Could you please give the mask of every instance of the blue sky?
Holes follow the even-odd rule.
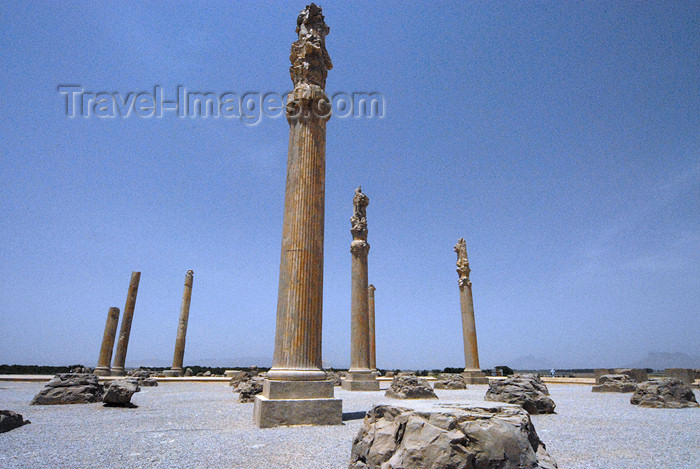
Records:
[[[387,110],[383,119],[330,119],[327,132],[327,158],[323,354],[329,365],[348,366],[350,351],[350,221],[354,188],[360,183],[369,197],[370,282],[376,285],[377,359],[379,368],[432,368],[464,365],[454,245],[460,236],[468,241],[482,367],[500,365],[526,355],[545,358],[558,367],[624,366],[656,350],[700,355],[700,11],[697,2],[450,2],[426,3],[322,2],[330,32],[326,44],[334,65],[327,80],[327,92],[381,92]],[[120,2],[1,2],[0,203],[2,207],[0,300],[0,363],[95,365],[109,306],[123,308],[131,270],[143,271],[126,366],[171,363],[185,271],[195,271],[185,364],[266,364],[272,358],[282,223],[288,130],[286,119],[263,119],[256,127],[223,118],[67,118],[57,85],[74,84],[93,92],[148,92],[160,84],[169,100],[179,85],[202,92],[288,92],[289,51],[301,2],[150,2],[143,4]]]

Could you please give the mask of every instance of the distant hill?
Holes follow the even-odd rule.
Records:
[[[700,369],[700,355],[694,355],[678,352],[668,353],[670,352],[649,352],[646,358],[638,361],[631,365],[635,368],[650,368],[659,370],[669,368],[691,368]]]

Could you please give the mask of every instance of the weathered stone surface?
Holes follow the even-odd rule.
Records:
[[[70,373],[76,373],[80,374],[85,373],[92,373],[94,370],[92,368],[86,367],[82,365],[78,365],[70,370]]]
[[[675,368],[670,369],[665,369],[665,377],[671,377],[676,378],[688,385],[692,385],[695,379],[695,370],[691,369]]]
[[[336,386],[342,386],[342,382],[341,375],[337,372],[325,370],[327,374],[326,379],[332,381],[335,387]]]
[[[4,433],[27,424],[32,423],[28,420],[24,420],[22,415],[9,410],[0,410],[0,433]]]
[[[105,392],[103,398],[103,402],[108,406],[113,406],[128,407],[133,406],[130,401],[133,394],[140,391],[140,387],[129,380],[119,380],[111,382],[111,383]]]
[[[142,379],[151,377],[154,373],[152,370],[144,369],[137,369],[127,374],[130,376],[138,379]]]
[[[194,374],[192,369],[190,368],[186,368],[184,375],[186,377],[190,377]]]
[[[461,374],[451,373],[441,373],[435,383],[434,388],[437,389],[452,389],[450,390],[467,389],[466,383],[464,378]]]
[[[427,399],[432,398],[437,399],[437,396],[427,380],[413,376],[398,376],[393,379],[392,383],[385,393],[385,396],[398,399]]]
[[[644,382],[639,384],[636,391],[631,398],[630,403],[641,407],[660,408],[671,408],[676,409],[690,407],[699,407],[692,388],[677,378],[663,378]]]
[[[290,68],[290,76],[296,88],[302,86],[314,86],[324,90],[328,70],[332,69],[333,65],[325,46],[325,38],[331,29],[325,23],[321,8],[311,2],[305,9],[301,11],[297,19],[297,28],[298,40],[293,43],[290,55],[290,60],[292,64]]]
[[[628,376],[632,380],[638,383],[643,382],[648,380],[648,374],[646,369],[639,369],[633,368],[635,369],[616,369],[614,374],[620,374]]]
[[[421,469],[425,468],[440,469],[456,468],[467,469],[526,468],[551,469],[557,468],[557,464],[546,451],[545,445],[540,440],[527,412],[518,407],[504,405],[488,407],[476,406],[438,406],[433,410],[416,410],[385,405],[379,405],[370,410],[365,417],[363,425],[354,439],[349,469]]]
[[[600,378],[604,375],[609,375],[616,374],[614,369],[594,369],[594,372],[595,384],[600,384]]]
[[[55,375],[53,379],[34,397],[31,403],[33,405],[75,404],[100,402],[104,393],[104,388],[98,381],[97,375],[85,373],[65,373]]]
[[[255,376],[253,372],[248,371],[234,370],[230,373],[232,379],[229,381],[229,385],[235,387],[244,382]]]
[[[137,384],[140,386],[147,387],[157,387],[158,383],[156,379],[152,378],[142,378],[144,379],[139,379]]]
[[[503,402],[520,405],[527,411],[532,414],[541,414],[554,413],[554,409],[556,405],[552,399],[548,396],[549,392],[545,384],[536,375],[516,375],[504,380],[492,380],[486,393],[485,400]]]
[[[254,402],[254,396],[263,392],[263,386],[264,378],[254,377],[245,382],[240,384],[235,390],[239,392],[238,403],[247,403]]]
[[[269,399],[263,394],[255,395],[254,418],[256,425],[261,428],[267,428],[280,426],[303,425],[342,425],[342,400],[333,398],[289,399]]]
[[[636,391],[637,387],[636,382],[633,380],[626,374],[613,374],[611,375],[602,375],[599,380],[600,384],[592,386],[592,392],[609,392],[624,393]]]

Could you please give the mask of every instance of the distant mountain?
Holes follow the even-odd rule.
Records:
[[[221,367],[243,367],[256,366],[267,367],[271,366],[272,361],[272,357],[239,357],[225,358],[199,357],[189,358],[185,355],[185,367],[190,366]],[[173,361],[160,358],[153,358],[151,359],[145,359],[141,360],[137,359],[133,361],[129,360],[126,367],[151,366],[170,367]]]
[[[269,367],[272,363],[272,357],[255,357],[251,356],[249,357],[217,358],[200,358],[186,359],[185,362],[195,365],[214,367],[243,367],[256,366]]]
[[[670,352],[649,352],[645,359],[635,362],[631,367],[638,368],[651,368],[657,370],[669,368],[691,368],[700,369],[700,355],[694,355],[678,352],[668,353]]]
[[[545,358],[529,355],[516,358],[508,363],[502,364],[508,366],[515,370],[548,370],[554,368],[554,364],[550,361]]]

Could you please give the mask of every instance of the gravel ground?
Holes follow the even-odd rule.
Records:
[[[0,468],[68,467],[73,468],[117,468],[132,467],[177,468],[347,468],[352,441],[362,422],[361,417],[373,404],[388,403],[410,406],[410,402],[383,398],[383,392],[345,392],[336,387],[336,397],[343,398],[343,409],[347,419],[343,426],[258,429],[252,423],[253,404],[238,404],[230,387],[222,383],[161,383],[157,388],[144,388],[131,399],[139,407],[135,409],[106,408],[98,404],[59,406],[28,406],[29,401],[43,387],[43,383],[0,382],[0,408],[18,412],[33,423],[0,435]],[[593,394],[589,385],[548,385],[556,406],[557,415],[532,416],[537,432],[561,468],[604,469],[629,468],[697,468],[700,460],[700,409],[667,410],[638,408],[629,403],[630,394]],[[437,390],[442,403],[483,400],[487,385],[471,385],[467,391]]]

